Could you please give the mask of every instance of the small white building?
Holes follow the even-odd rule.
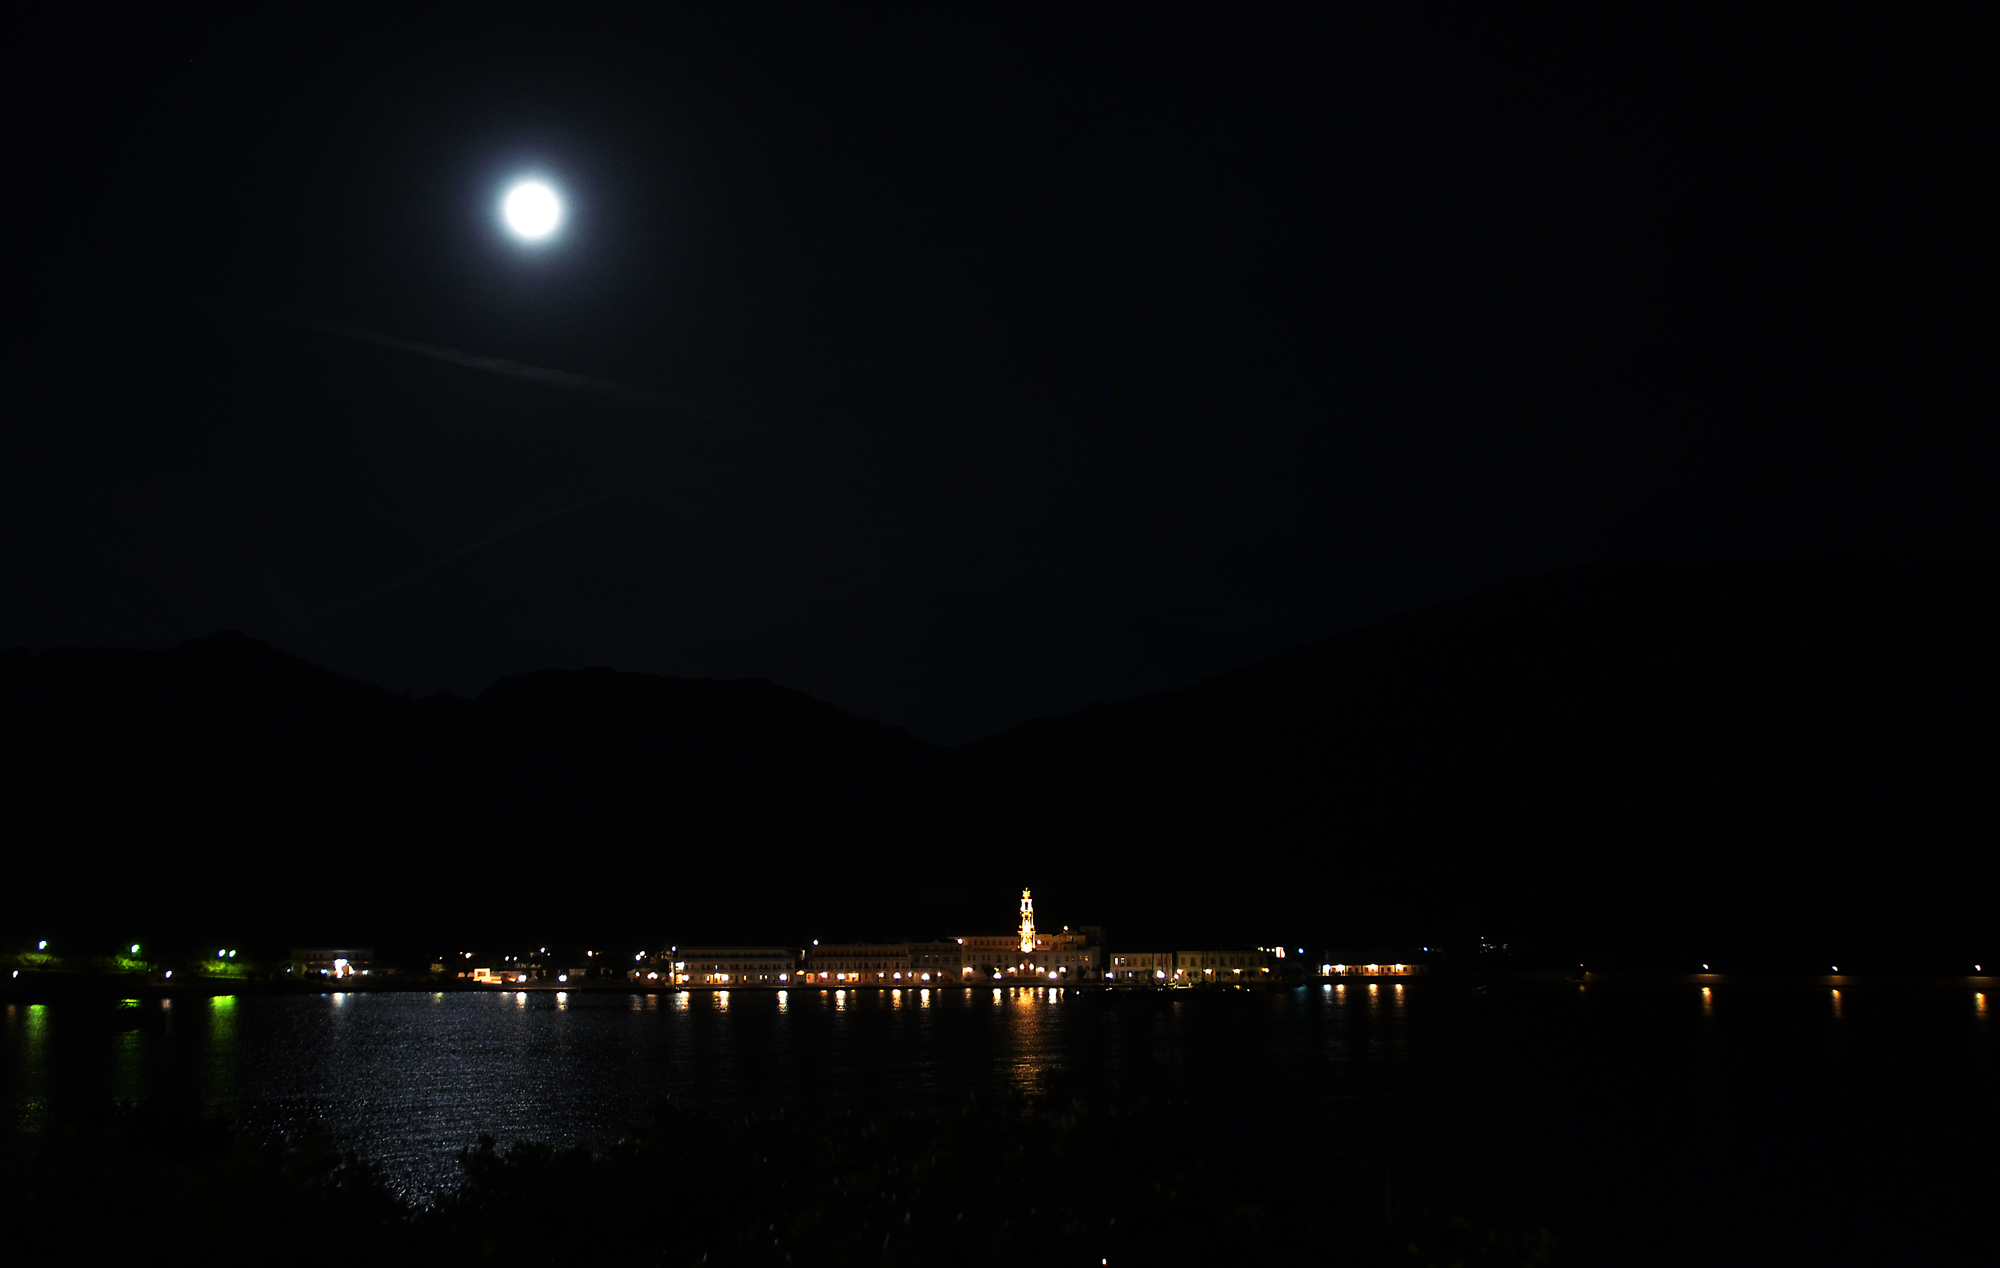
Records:
[[[1395,977],[1421,975],[1428,970],[1425,964],[1379,960],[1360,962],[1342,960],[1338,962],[1322,964],[1321,971],[1324,977]]]
[[[289,972],[296,977],[309,980],[317,979],[338,980],[353,977],[373,976],[373,949],[365,948],[293,948],[290,955]]]

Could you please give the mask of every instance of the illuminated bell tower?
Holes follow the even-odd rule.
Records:
[[[1023,888],[1020,905],[1020,949],[1025,955],[1034,951],[1034,922],[1033,903],[1030,889]]]

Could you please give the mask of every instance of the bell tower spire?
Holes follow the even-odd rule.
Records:
[[[1020,948],[1023,953],[1032,953],[1035,947],[1033,900],[1029,889],[1023,888],[1020,904]]]

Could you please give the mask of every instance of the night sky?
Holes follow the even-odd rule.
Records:
[[[1137,10],[1089,27],[1058,11],[813,13],[717,6],[709,19],[526,8],[363,22],[337,10],[281,27],[172,14],[15,32],[14,360],[0,493],[0,645],[167,645],[227,627],[397,691],[475,693],[497,676],[558,664],[773,680],[940,741],[966,741],[1032,717],[1185,683],[1392,613],[1608,554],[1765,557],[1839,550],[1980,553],[1997,549],[1983,385],[1991,253],[1965,133],[1979,109],[1965,32],[1874,25],[1538,27],[1425,15],[1388,27],[1215,9]],[[563,191],[570,219],[555,243],[526,249],[500,232],[495,210],[509,178],[532,171]]]

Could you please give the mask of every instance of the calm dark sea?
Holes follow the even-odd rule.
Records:
[[[663,1097],[730,1114],[778,1109],[883,1112],[953,1105],[971,1093],[1071,1091],[1143,1102],[1203,1123],[1218,1165],[1290,1177],[1293,1193],[1380,1191],[1384,1205],[1422,1201],[1500,1223],[1554,1228],[1575,1263],[1994,1262],[1993,1199],[2000,1176],[2000,1100],[1990,991],[1965,982],[1763,983],[1719,982],[1320,985],[1273,993],[1107,995],[1034,989],[621,995],[363,993],[6,1005],[0,1052],[0,1098],[17,1139],[116,1099],[175,1098],[229,1109],[253,1130],[284,1131],[315,1123],[376,1161],[415,1199],[456,1183],[455,1153],[479,1137],[608,1143]]]

